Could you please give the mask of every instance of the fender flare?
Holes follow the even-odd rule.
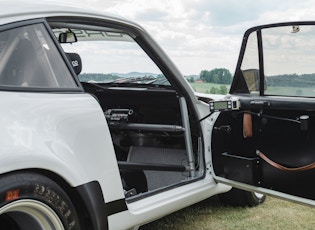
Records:
[[[121,212],[128,210],[125,199],[121,199],[113,201],[106,203],[104,198],[100,184],[96,180],[88,183],[75,187],[75,189],[81,197],[84,204],[90,217],[91,222],[93,227],[92,229],[105,230],[109,230],[108,223],[108,216]]]

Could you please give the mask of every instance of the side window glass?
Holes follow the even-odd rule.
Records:
[[[0,86],[15,87],[47,88],[74,88],[78,87],[68,68],[48,33],[44,25],[40,24],[34,24],[0,32]]]
[[[241,68],[242,73],[247,85],[249,91],[253,94],[259,94],[259,63],[258,52],[257,37],[256,33],[252,33],[248,38],[247,44],[242,63]]]
[[[71,30],[77,34],[78,42],[69,44],[65,43],[61,44],[67,55],[72,54],[79,55],[82,62],[82,69],[78,76],[79,81],[83,82],[104,84],[109,83],[114,83],[117,85],[130,85],[139,86],[144,85],[159,86],[170,86],[169,82],[164,76],[161,71],[156,65],[148,56],[140,46],[136,43],[132,37],[127,34],[119,32],[99,31],[73,29]],[[57,37],[62,30],[53,30]]]
[[[315,26],[304,25],[306,26],[286,26],[267,29],[262,30],[264,61],[264,69],[267,86],[265,90],[265,95],[297,96],[315,97],[315,90],[314,92],[315,81]]]

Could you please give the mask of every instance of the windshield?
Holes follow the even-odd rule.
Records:
[[[81,82],[84,82],[98,84],[113,84],[154,85],[159,85],[168,86],[170,84],[156,65],[135,41],[132,37],[125,33],[104,31],[71,29],[77,36],[78,42],[67,44],[61,44],[66,53],[77,53],[81,58],[82,66],[82,70],[78,77]],[[60,29],[54,31],[57,37],[58,35],[58,31],[65,31]]]

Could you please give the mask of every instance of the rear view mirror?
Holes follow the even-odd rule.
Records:
[[[69,31],[67,32],[63,32],[59,34],[59,39],[58,37],[59,43],[72,43],[77,42],[77,38],[74,32]]]

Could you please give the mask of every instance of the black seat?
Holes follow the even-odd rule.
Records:
[[[74,72],[77,74],[75,75],[79,75],[81,73],[82,69],[82,62],[80,57],[79,54],[75,53],[66,53],[66,55],[71,64],[72,68],[73,66]]]

